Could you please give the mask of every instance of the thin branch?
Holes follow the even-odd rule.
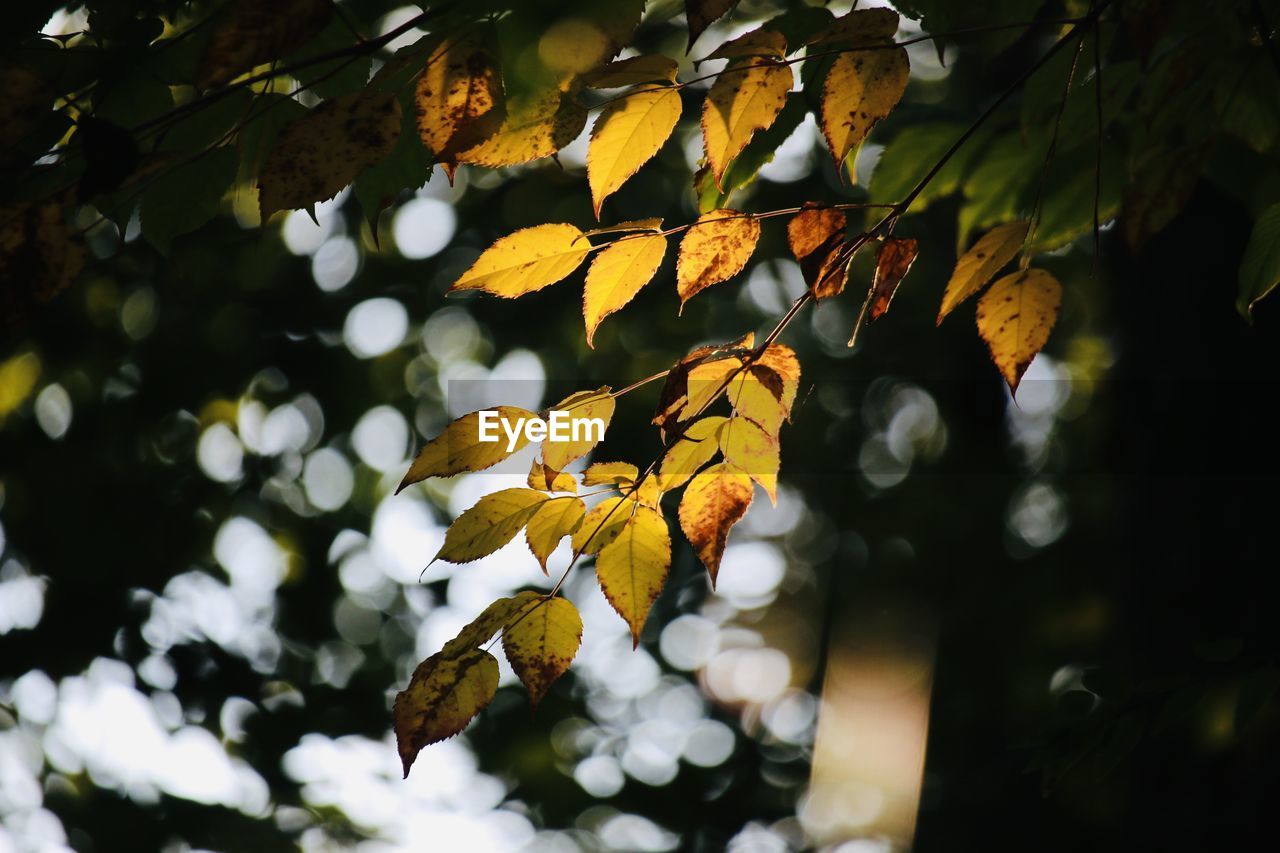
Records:
[[[1051,164],[1055,158],[1056,148],[1060,126],[1084,44],[1083,33],[1076,43],[1076,48],[1067,74],[1052,131],[1042,167],[1036,199],[1032,212],[1029,229],[1024,241],[1021,268],[1026,269],[1030,259],[1029,249],[1033,244],[1042,214],[1045,189]]]
[[[1091,269],[1096,277],[1100,250],[1100,202],[1102,187],[1102,166],[1104,147],[1103,83],[1101,57],[1101,34],[1095,19],[1093,53],[1094,68],[1095,112],[1097,138],[1096,142],[1094,199],[1093,210],[1093,251]]]

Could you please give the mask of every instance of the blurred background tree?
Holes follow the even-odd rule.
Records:
[[[1276,300],[1237,312],[1266,290],[1237,272],[1249,252],[1264,279],[1280,185],[1276,4],[1116,2],[1100,16],[1105,135],[1097,141],[1091,33],[1057,123],[1071,50],[1062,51],[993,115],[898,228],[923,248],[890,313],[846,348],[871,258],[855,259],[849,293],[809,309],[785,333],[806,368],[792,424],[784,429],[779,507],[758,503],[733,535],[715,595],[691,549],[678,540],[671,577],[637,651],[584,569],[568,581],[586,623],[582,654],[530,719],[523,693],[506,686],[463,737],[427,748],[402,782],[387,709],[415,666],[497,595],[550,585],[520,542],[476,564],[424,568],[450,520],[486,491],[523,481],[530,459],[391,496],[417,446],[478,401],[539,407],[581,387],[618,386],[665,368],[695,345],[769,327],[806,286],[775,219],[745,273],[676,313],[672,252],[654,284],[585,344],[575,278],[517,303],[442,295],[496,237],[549,220],[592,224],[583,135],[550,159],[499,171],[463,166],[452,183],[405,153],[389,182],[260,223],[254,178],[283,122],[350,90],[447,21],[497,13],[503,4],[423,4],[423,8],[349,0],[310,22],[301,1],[259,12],[298,25],[251,62],[266,73],[333,53],[370,61],[319,63],[236,90],[271,113],[237,133],[233,158],[214,152],[173,171],[171,157],[221,139],[235,119],[209,106],[140,148],[141,127],[194,101],[200,59],[223,11],[215,3],[11,3],[3,12],[5,215],[56,194],[88,255],[73,285],[74,241],[6,229],[0,298],[8,328],[0,355],[0,849],[626,849],[784,850],[850,842],[848,849],[1198,849],[1230,846],[1267,826],[1280,683],[1273,546]],[[898,201],[966,126],[1035,63],[1089,4],[1007,0],[994,5],[904,2],[898,40],[955,32],[908,46],[913,78],[902,103],[837,175],[811,116],[750,149],[735,207],[758,212],[820,202]],[[962,309],[935,330],[936,306],[957,252],[988,226],[1029,213],[1040,199],[1046,265],[1066,285],[1062,316],[1013,403]],[[610,200],[605,222],[659,215],[680,224],[697,216],[698,112],[707,82],[690,86],[675,140]],[[685,59],[689,28],[681,2],[649,2],[630,45],[681,59],[681,80],[717,70]],[[657,387],[624,397],[599,456],[646,462],[660,447],[649,421]],[[805,3],[743,1],[693,45],[693,58],[781,13],[816,15]],[[515,5],[538,38],[582,9],[543,2]],[[1094,206],[1104,227],[1094,259]]]

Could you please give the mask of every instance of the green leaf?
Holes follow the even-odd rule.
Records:
[[[870,202],[891,204],[903,200],[907,195],[966,129],[966,125],[956,122],[936,122],[908,126],[888,143],[876,165],[869,184]],[[965,174],[986,149],[990,132],[980,131],[962,146],[929,183],[912,204],[911,211],[918,212],[934,201],[955,193],[961,187]]]
[[[188,163],[164,172],[148,185],[141,198],[141,234],[161,252],[167,254],[173,238],[193,231],[210,220],[217,214],[222,199],[235,180],[238,158],[233,146],[223,146],[197,157]]]
[[[1250,317],[1254,305],[1274,290],[1280,282],[1280,204],[1274,204],[1263,212],[1255,222],[1240,268],[1238,309],[1246,318]]]
[[[355,182],[353,188],[376,241],[377,237],[377,221],[380,213],[394,202],[402,192],[416,190],[430,179],[432,167],[432,156],[424,146],[417,131],[413,106],[413,87],[405,87],[398,96],[402,109],[402,128],[395,146],[389,155],[380,162],[365,170]]]
[[[308,110],[290,96],[273,93],[265,93],[256,97],[252,112],[252,120],[239,135],[238,144],[241,153],[238,180],[248,183],[257,177],[281,129],[291,122],[307,115]]]
[[[356,56],[347,56],[310,66],[297,74],[298,79],[312,92],[318,96],[326,99],[360,90],[368,82],[372,59],[369,53]],[[334,15],[325,28],[302,48],[284,60],[283,65],[290,65],[332,52],[349,48],[356,43],[356,39],[340,15]]]

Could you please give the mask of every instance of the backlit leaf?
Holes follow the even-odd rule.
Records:
[[[663,220],[657,216],[643,219],[623,221],[612,225],[598,227],[584,232],[588,237],[616,233],[630,233],[646,231],[657,232],[662,230]]]
[[[915,238],[891,238],[884,239],[877,251],[875,271],[868,317],[870,321],[874,321],[886,312],[898,287],[918,255],[919,245]]]
[[[594,333],[605,317],[621,309],[653,278],[661,264],[667,248],[667,238],[659,234],[646,234],[617,240],[599,252],[590,265],[584,285],[583,310],[588,345],[593,346]]]
[[[505,118],[499,129],[483,141],[459,153],[455,159],[459,162],[491,167],[514,165],[553,155],[578,137],[585,125],[587,112],[571,95],[553,88],[508,95]]]
[[[561,223],[549,223],[522,229],[500,239],[482,253],[472,266],[449,288],[449,292],[479,290],[501,297],[514,298],[536,291],[562,280],[576,269],[587,256],[590,245],[582,231],[573,225]]]
[[[484,496],[472,507],[460,515],[447,529],[444,543],[435,558],[455,563],[469,562],[492,553],[510,542],[549,497],[542,492],[526,488],[509,488]]]
[[[681,421],[691,419],[705,412],[707,408],[727,390],[732,377],[742,369],[743,359],[736,356],[709,358],[691,367],[687,378],[688,400],[677,419]]]
[[[727,394],[730,403],[737,413],[753,421],[771,435],[777,435],[782,422],[790,419],[790,412],[798,391],[800,375],[800,365],[794,351],[784,345],[772,343],[748,369],[738,374],[730,384]]]
[[[997,227],[982,237],[958,259],[955,269],[946,287],[937,320],[938,325],[957,306],[978,291],[1019,252],[1027,233],[1028,225],[1027,221],[1016,221]]]
[[[718,76],[704,102],[701,121],[705,149],[717,186],[723,187],[723,177],[730,163],[747,145],[758,131],[768,128],[782,111],[793,82],[793,76],[790,66],[760,58],[746,58],[733,63]]]
[[[729,420],[723,416],[709,416],[691,423],[684,431],[682,437],[671,444],[661,462],[658,474],[658,485],[664,491],[670,491],[684,484],[700,469],[711,460],[720,449],[716,437],[721,426]]]
[[[678,71],[678,62],[660,53],[633,57],[613,62],[597,70],[583,76],[583,83],[589,87],[601,89],[617,88],[648,83],[673,82]]]
[[[709,212],[700,216],[681,241],[677,266],[677,288],[682,304],[706,288],[726,280],[742,270],[754,251],[760,236],[760,223],[752,216],[728,208]]]
[[[1248,317],[1256,303],[1274,290],[1280,282],[1280,204],[1275,204],[1263,211],[1254,224],[1239,271],[1239,292],[1238,307],[1241,313]]]
[[[416,121],[420,138],[436,161],[452,163],[459,152],[478,144],[498,130],[505,115],[500,71],[496,57],[479,36],[445,39],[428,57],[415,92]]]
[[[559,497],[548,500],[541,505],[527,523],[525,534],[527,544],[542,568],[545,574],[547,570],[546,561],[564,537],[570,535],[579,529],[583,521],[586,510],[583,501],[578,498],[563,498]]]
[[[587,167],[595,214],[599,218],[601,207],[605,199],[623,185],[645,163],[655,155],[670,136],[681,114],[682,102],[678,89],[664,86],[630,93],[607,104],[593,126],[588,150]]]
[[[565,430],[569,437],[567,440],[554,440],[550,437],[543,443],[542,454],[543,462],[556,470],[563,470],[568,464],[589,452],[603,437],[615,410],[616,403],[610,392],[610,388],[606,386],[594,391],[584,391],[573,394],[550,408],[550,412],[567,412],[569,425]]]
[[[639,470],[634,464],[623,462],[599,462],[589,466],[583,471],[582,478],[584,486],[594,486],[610,484],[628,486],[635,482],[639,475]]]
[[[497,660],[490,653],[477,649],[472,649],[454,657],[438,653],[421,662],[415,671],[408,687],[396,695],[393,712],[394,727],[405,778],[421,748],[459,734],[479,712],[493,699],[498,685],[499,673]]]
[[[446,657],[455,656],[486,644],[495,634],[504,629],[519,612],[529,603],[544,598],[539,593],[532,591],[522,591],[511,596],[498,599],[490,603],[482,613],[461,629],[457,636],[445,644],[442,651]]]
[[[718,345],[711,345],[695,348],[669,370],[661,392],[656,412],[652,422],[660,428],[666,442],[666,435],[673,432],[679,422],[693,416],[693,411],[689,405],[690,395],[688,382],[691,371],[697,366],[708,361],[729,358],[740,360],[747,357],[754,342],[754,333],[749,333],[738,340]]]
[[[668,575],[671,559],[671,542],[666,520],[658,510],[638,504],[614,539],[600,550],[596,560],[597,577],[606,599],[630,626],[634,645],[638,645],[640,635],[652,605],[661,591]]]
[[[995,282],[979,301],[976,314],[979,333],[988,346],[994,361],[1012,391],[1016,391],[1020,379],[1034,357],[1043,347],[1056,320],[1061,301],[1062,287],[1052,275],[1040,269],[1027,269],[1004,277]]]
[[[207,89],[227,83],[256,66],[278,59],[299,47],[318,34],[325,26],[333,12],[333,5],[327,0],[280,0],[274,3],[263,3],[258,0],[236,0],[219,13],[201,59],[196,81],[198,88]]]
[[[716,59],[729,59],[745,57],[769,57],[775,59],[783,59],[787,51],[786,37],[781,32],[771,28],[761,27],[737,37],[723,44],[698,62]]]
[[[679,518],[682,529],[709,573],[713,588],[731,527],[744,516],[752,501],[753,489],[751,480],[745,472],[725,462],[713,466],[694,477],[685,490],[679,509]]]
[[[816,298],[821,299],[836,295],[842,291],[846,280],[846,272],[837,268],[840,255],[844,249],[847,224],[845,214],[840,210],[807,202],[803,209],[788,222],[788,240],[790,248],[801,268],[805,281],[813,291]]]
[[[582,634],[582,620],[573,604],[563,597],[555,597],[528,602],[510,623],[503,634],[503,649],[516,674],[529,691],[531,703],[535,708],[550,687],[569,667],[578,650]]]
[[[637,504],[623,497],[608,497],[589,510],[572,538],[572,547],[575,554],[593,555],[597,553],[605,546],[614,541],[630,517]]]
[[[820,124],[838,170],[849,155],[866,137],[874,125],[890,113],[905,92],[909,75],[909,61],[904,48],[893,48],[850,52],[839,55],[832,64],[823,87]]]
[[[732,418],[718,432],[718,441],[727,463],[744,472],[754,481],[763,487],[776,506],[777,477],[780,466],[780,453],[779,442],[776,436],[768,433],[763,428],[747,418]]]
[[[739,0],[685,0],[685,9],[689,33],[688,40],[689,49],[710,24],[724,16]]]
[[[899,15],[892,10],[883,7],[852,11],[837,19],[828,27],[819,32],[810,40],[809,44],[822,46],[871,44],[894,38],[899,25]]]
[[[498,435],[497,441],[480,441],[481,423],[480,412],[469,413],[449,424],[438,436],[427,443],[418,454],[397,490],[399,492],[409,485],[430,477],[444,477],[467,471],[479,471],[496,464],[528,444],[522,429],[518,431],[515,447],[508,452],[508,429],[514,430],[519,422],[536,417],[534,413],[517,407],[499,406],[492,410],[498,414],[489,434]]]
[[[401,129],[401,107],[393,93],[365,90],[325,102],[305,116],[285,126],[278,135],[259,176],[260,211],[263,222],[275,211],[301,208],[331,198],[353,181],[366,169],[378,163],[394,149]]]
[[[539,460],[534,460],[527,481],[528,487],[543,491],[577,493],[577,483],[571,474],[557,470],[545,464]]]

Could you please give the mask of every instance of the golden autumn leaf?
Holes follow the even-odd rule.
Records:
[[[613,540],[599,551],[596,561],[597,578],[607,600],[631,628],[633,647],[638,645],[640,635],[652,605],[661,591],[668,575],[671,559],[671,543],[667,522],[660,512],[650,507],[637,505]]]
[[[622,485],[626,486],[635,482],[639,475],[637,466],[624,462],[598,462],[589,466],[583,471],[582,478],[584,486],[594,486],[610,484]]]
[[[790,66],[762,58],[745,58],[732,62],[717,78],[704,101],[701,122],[705,150],[717,187],[723,188],[722,180],[730,163],[747,145],[756,133],[771,126],[784,106],[793,82],[793,75]]]
[[[800,375],[800,364],[793,350],[783,344],[770,344],[748,368],[740,373],[731,381],[727,394],[730,404],[737,413],[753,421],[771,435],[777,435],[782,422],[790,419],[790,412],[798,391]]]
[[[587,111],[568,93],[551,88],[507,96],[505,118],[499,129],[477,144],[458,153],[455,159],[459,162],[489,167],[516,165],[554,154],[574,140],[585,126]]]
[[[692,46],[697,39],[710,25],[723,16],[736,4],[739,0],[685,0],[686,18],[689,32],[688,41],[688,49]]]
[[[647,231],[652,232],[657,232],[662,230],[663,219],[659,217],[651,217],[646,219],[624,221],[611,225],[598,227],[584,232],[588,237],[593,236],[617,233],[631,233]]]
[[[567,440],[558,440],[551,434],[543,444],[542,461],[556,470],[563,470],[568,464],[589,452],[603,437],[615,410],[616,403],[607,386],[593,391],[582,391],[569,396],[549,409],[549,417],[554,419],[557,412],[565,412],[569,424],[564,429],[568,436]]]
[[[598,220],[603,201],[619,188],[656,154],[672,133],[681,115],[682,103],[679,90],[667,85],[633,92],[607,103],[592,128],[587,157],[588,180],[592,195],[594,212]]]
[[[465,563],[489,555],[510,542],[549,498],[544,492],[526,488],[508,488],[482,497],[475,505],[461,514],[447,529],[444,543],[434,559],[441,559],[454,563]]]
[[[874,125],[890,113],[905,92],[909,75],[909,61],[905,50],[901,47],[842,53],[833,62],[823,87],[820,115],[820,125],[839,171],[847,156],[866,138]]]
[[[259,176],[259,205],[263,223],[276,211],[301,208],[333,197],[368,168],[378,163],[394,149],[401,130],[401,107],[394,93],[367,89],[324,102],[306,115],[284,126],[274,143]]]
[[[642,234],[617,240],[599,252],[590,265],[584,285],[583,312],[588,346],[593,346],[594,333],[604,318],[627,305],[643,287],[650,282],[661,265],[667,249],[667,238],[660,234]]]
[[[671,444],[663,457],[658,474],[658,486],[664,491],[673,490],[691,479],[695,473],[710,461],[720,449],[717,439],[718,430],[729,420],[723,416],[708,416],[689,424],[680,438]]]
[[[677,288],[682,305],[695,295],[708,287],[726,280],[742,270],[752,255],[759,239],[761,230],[759,222],[751,215],[726,208],[711,211],[700,216],[681,241],[677,265]]]
[[[779,31],[761,27],[746,33],[723,44],[698,62],[716,59],[729,59],[745,57],[769,57],[782,60],[788,50],[785,36]]]
[[[945,317],[961,303],[980,290],[1003,267],[1016,255],[1023,244],[1028,230],[1028,221],[1020,220],[996,227],[975,242],[973,246],[958,259],[956,266],[947,284],[936,322],[940,324]]]
[[[872,9],[854,10],[837,19],[828,26],[820,30],[808,43],[812,45],[828,46],[837,44],[846,45],[856,45],[883,42],[894,37],[899,25],[899,15],[891,9],[881,7]]]
[[[1056,320],[1061,301],[1062,289],[1060,283],[1045,270],[1027,269],[998,279],[979,301],[976,314],[979,333],[988,346],[993,360],[1010,387],[1011,392],[1016,390],[1021,377],[1035,356],[1043,347]]]
[[[438,653],[421,662],[414,672],[408,687],[396,695],[393,711],[394,727],[405,778],[421,748],[459,734],[479,712],[493,699],[498,685],[499,673],[497,660],[489,653],[476,648],[451,656]]]
[[[629,519],[637,504],[625,497],[610,497],[603,500],[587,512],[582,523],[574,533],[572,539],[572,547],[575,554],[593,555],[613,541]]]
[[[753,481],[761,485],[769,496],[772,503],[776,505],[777,478],[780,465],[780,450],[778,438],[748,418],[741,417],[729,420],[718,432],[718,441],[727,463],[746,473]]]
[[[577,493],[577,484],[572,475],[555,469],[538,460],[534,460],[526,484],[531,488],[549,492],[560,492]]]
[[[478,36],[444,40],[429,56],[415,91],[416,123],[423,144],[437,162],[451,163],[459,152],[478,144],[499,128],[505,115],[500,67],[495,56]]]
[[[449,292],[479,290],[501,297],[514,298],[536,291],[562,280],[580,265],[589,252],[590,243],[580,229],[572,225],[561,223],[549,223],[521,229],[500,239],[482,253],[472,266],[449,288]]]
[[[563,597],[553,597],[527,602],[510,622],[504,631],[502,641],[504,651],[516,674],[529,692],[531,703],[535,708],[550,687],[569,667],[579,648],[583,629],[581,617],[573,604]]]
[[[678,69],[678,63],[669,57],[659,54],[648,54],[629,58],[613,62],[583,76],[583,83],[592,88],[605,89],[650,83],[674,82]]]
[[[676,418],[679,421],[687,420],[705,412],[708,407],[726,391],[732,378],[743,368],[743,358],[736,356],[710,358],[692,366],[688,373],[687,381],[688,397],[687,402]]]
[[[532,591],[522,591],[511,596],[498,599],[490,603],[482,613],[461,629],[457,636],[445,644],[441,652],[447,657],[454,656],[485,644],[496,634],[507,626],[517,613],[530,602],[544,598],[539,593]]]
[[[886,312],[898,287],[918,255],[919,247],[918,240],[911,238],[895,238],[889,237],[882,242],[876,254],[876,265],[870,299],[869,321],[874,321]]]
[[[524,431],[516,429],[518,423],[536,417],[534,413],[518,407],[500,406],[492,410],[496,415],[485,419],[490,425],[490,434],[499,436],[497,441],[481,441],[481,412],[470,413],[450,423],[438,436],[427,443],[420,451],[397,489],[397,493],[412,484],[430,477],[447,477],[463,472],[483,470],[496,464],[528,444]],[[510,431],[516,431],[517,435],[514,449],[508,450]]]
[[[844,287],[846,276],[845,270],[837,270],[838,265],[847,268],[849,258],[841,265],[840,256],[845,246],[847,223],[845,214],[841,210],[809,202],[788,222],[788,244],[801,268],[805,281],[819,300],[840,294]]]
[[[214,20],[214,27],[202,55],[196,77],[197,88],[208,89],[226,83],[255,67],[278,59],[294,51],[322,31],[332,15],[333,5],[327,0],[280,0],[274,3],[263,3],[258,0],[237,0],[224,8]]]
[[[527,524],[525,534],[527,543],[545,574],[547,570],[546,561],[564,537],[572,534],[578,530],[583,522],[586,511],[585,505],[581,499],[575,498],[553,498],[540,505]]]
[[[714,589],[719,567],[731,528],[744,516],[752,501],[753,488],[750,476],[726,461],[707,469],[693,478],[685,490],[678,512],[682,529],[709,573]]]
[[[693,412],[689,405],[690,398],[688,382],[691,370],[706,361],[731,358],[740,360],[748,356],[754,341],[754,333],[749,333],[738,340],[718,345],[711,345],[695,348],[669,370],[661,392],[656,412],[652,422],[661,429],[665,443],[667,434],[672,433],[679,422],[692,416]]]

